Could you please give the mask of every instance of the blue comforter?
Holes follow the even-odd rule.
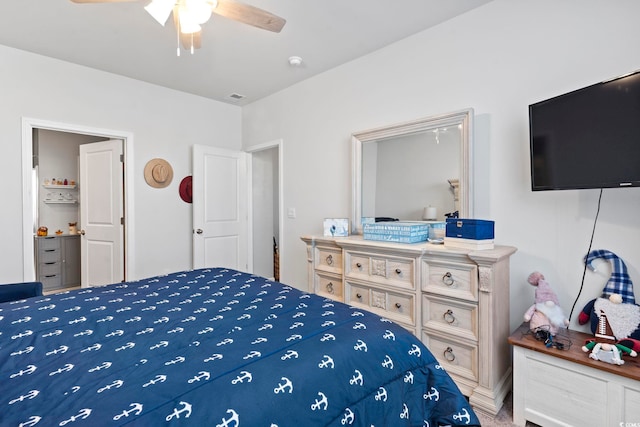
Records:
[[[402,327],[376,315],[259,277],[229,269],[201,269],[142,280],[74,291],[0,305],[0,426],[149,426],[176,425],[234,427],[251,426],[407,426],[480,425],[476,416],[449,376],[423,344]]]

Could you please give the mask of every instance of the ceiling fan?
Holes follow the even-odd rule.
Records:
[[[170,15],[173,11],[173,19],[181,44],[193,54],[194,50],[201,47],[201,36],[202,30],[201,25],[207,22],[213,13],[252,26],[274,32],[280,33],[287,20],[259,8],[231,0],[151,0],[144,8],[157,22],[164,26]],[[109,3],[132,2],[140,0],[70,0],[75,3]],[[181,55],[179,46],[176,54]]]

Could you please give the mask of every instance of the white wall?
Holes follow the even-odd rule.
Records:
[[[297,208],[297,219],[285,219],[281,272],[283,282],[305,289],[307,277],[306,253],[301,234],[322,234],[322,218],[350,216],[350,135],[355,132],[470,107],[475,109],[475,217],[496,220],[496,242],[519,247],[511,263],[511,328],[521,323],[523,313],[533,302],[534,289],[526,282],[528,274],[538,269],[546,276],[568,314],[579,290],[583,267],[582,260],[588,248],[599,194],[598,190],[535,192],[530,191],[528,144],[528,104],[640,68],[640,51],[636,45],[640,37],[640,3],[635,0],[602,1],[592,0],[496,0],[462,16],[304,82],[243,108],[243,143],[245,147],[280,138],[284,140],[284,206]],[[640,282],[640,189],[611,189],[604,192],[593,248],[606,248],[620,255],[628,264],[633,281]],[[586,272],[587,281],[576,311],[588,300],[599,296],[609,275],[607,267],[599,273]],[[577,327],[577,311],[573,316],[572,327]]]
[[[83,67],[9,48],[0,45],[0,148],[0,179],[4,184],[0,222],[3,226],[3,237],[0,242],[0,282],[21,281],[23,277],[22,222],[22,117],[94,128],[130,132],[133,136],[133,157],[135,176],[131,177],[133,182],[135,220],[132,224],[135,243],[134,247],[135,275],[133,279],[192,267],[191,254],[192,221],[191,206],[179,199],[178,188],[180,180],[191,173],[191,146],[195,144],[213,145],[224,148],[240,149],[241,143],[241,112],[240,108]],[[165,189],[150,188],[143,179],[143,170],[147,160],[160,156],[170,162],[174,170],[174,181]]]

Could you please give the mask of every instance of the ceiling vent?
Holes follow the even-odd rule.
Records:
[[[237,93],[233,93],[229,95],[228,98],[234,101],[239,101],[245,98],[245,96]]]

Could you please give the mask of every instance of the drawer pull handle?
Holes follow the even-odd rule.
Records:
[[[334,293],[333,283],[331,282],[329,282],[326,286],[327,291],[332,294]]]
[[[46,249],[45,252],[54,252],[57,250],[53,249]]]
[[[357,264],[356,262],[356,266],[359,270],[360,269],[362,268],[362,264],[358,262]]]
[[[456,319],[451,309],[449,309],[443,314],[443,318],[447,323],[452,324],[456,321]]]
[[[455,353],[454,355],[453,350],[451,347],[447,347],[443,353],[446,360],[450,362],[453,362],[455,359]]]
[[[359,293],[357,293],[356,296],[358,299],[362,299],[362,295]]]
[[[333,263],[333,258],[331,254],[326,257],[326,261],[328,265],[332,265]]]
[[[443,276],[442,280],[443,282],[446,286],[451,286],[454,284],[454,280],[452,275],[450,272],[446,272]]]
[[[398,268],[395,269],[396,274],[400,275],[402,272],[402,270]]]
[[[399,303],[395,303],[395,307],[398,309],[399,309],[403,306]]]

